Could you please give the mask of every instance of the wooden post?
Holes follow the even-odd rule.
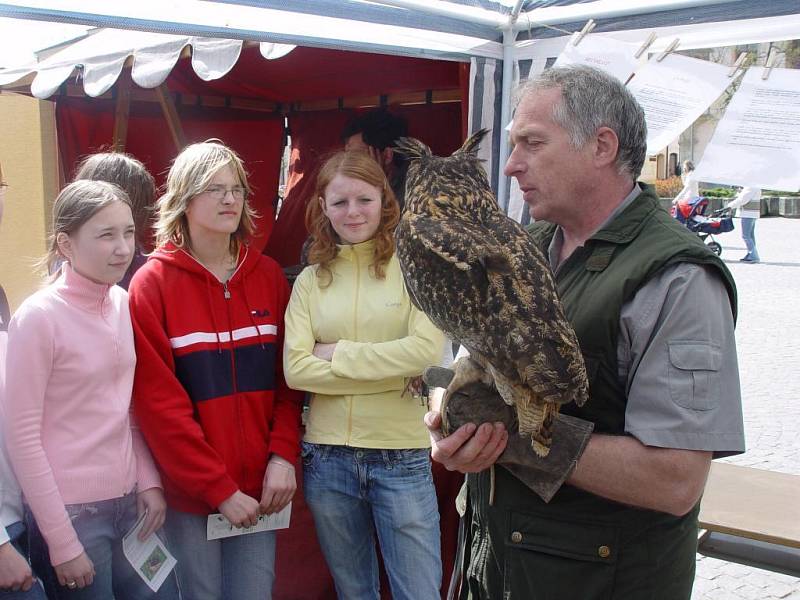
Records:
[[[112,146],[114,151],[121,152],[125,150],[129,119],[129,115],[132,83],[130,71],[124,68],[118,80],[117,87],[117,93]]]
[[[178,153],[185,147],[186,143],[184,134],[175,105],[174,100],[165,82],[156,88],[156,93]]]

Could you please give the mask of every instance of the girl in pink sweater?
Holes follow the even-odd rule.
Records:
[[[160,480],[147,447],[131,421],[129,410],[136,359],[126,291],[114,284],[121,279],[133,258],[135,230],[128,195],[115,185],[98,181],[79,181],[66,186],[54,203],[52,240],[47,262],[61,258],[64,262],[56,280],[23,302],[9,325],[6,388],[4,398],[6,437],[10,458],[24,494],[32,558],[44,580],[50,597],[87,599],[130,598],[177,598],[177,587],[171,576],[154,595],[138,576],[122,553],[122,537],[146,511],[141,539],[145,539],[163,524],[166,507]]]

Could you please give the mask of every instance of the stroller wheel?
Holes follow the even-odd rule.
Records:
[[[722,248],[720,244],[714,241],[707,243],[707,247],[718,256],[720,256],[722,252]]]

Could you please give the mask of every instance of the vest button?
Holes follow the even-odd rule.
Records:
[[[603,545],[598,548],[598,553],[599,557],[603,558],[607,558],[610,556],[611,552],[610,548],[605,545]]]
[[[523,536],[520,532],[516,531],[511,534],[511,541],[514,543],[519,543],[523,540]]]

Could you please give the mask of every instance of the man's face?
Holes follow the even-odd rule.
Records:
[[[379,149],[369,145],[365,141],[362,133],[359,132],[349,137],[345,141],[345,151],[360,151],[367,152],[381,167],[388,177],[390,173],[392,156],[392,149],[386,148],[382,153]]]
[[[561,99],[560,88],[550,88],[526,94],[518,106],[511,131],[511,142],[513,149],[504,168],[505,175],[516,177],[531,215],[535,220],[545,220],[560,224],[572,218],[575,211],[580,209],[581,195],[591,175],[592,161],[588,142],[584,148],[576,149],[571,145],[567,131],[553,121],[552,117],[554,105]]]

